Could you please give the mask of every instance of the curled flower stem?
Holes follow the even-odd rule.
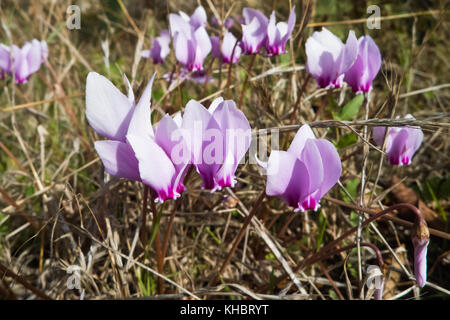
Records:
[[[228,254],[219,271],[214,277],[210,283],[210,286],[215,285],[218,281],[220,276],[230,262],[232,257],[244,235],[244,234],[254,215],[256,214],[257,210],[264,199],[266,194],[265,190],[263,190],[254,204],[252,209],[249,214],[246,218],[235,240],[231,249]]]
[[[328,252],[325,254],[316,258],[316,259],[312,260],[311,263],[312,264],[333,256],[341,252],[350,250],[358,246],[356,245],[358,244],[351,244],[337,249],[333,251]],[[362,247],[369,247],[373,250],[375,251],[377,258],[378,265],[380,269],[384,266],[384,262],[380,251],[376,245],[369,243],[365,243],[361,242],[360,245]]]
[[[241,109],[246,88],[250,72],[252,68],[257,54],[253,54],[251,59],[249,65],[244,81],[242,90],[240,96],[238,107],[238,109]]]
[[[348,203],[344,202],[344,201],[329,197],[330,196],[324,196],[323,199],[352,209],[362,211],[367,213],[371,215],[375,215],[379,212],[369,209],[365,208],[361,208],[358,206]],[[396,217],[388,216],[384,218],[386,218],[393,221],[394,222],[407,227],[413,227],[414,224],[412,222],[401,219]],[[446,233],[442,231],[431,228],[429,228],[430,234],[441,238],[444,239],[450,240],[450,234]]]
[[[350,229],[343,234],[342,235],[325,246],[317,253],[305,259],[294,268],[293,269],[294,273],[313,263],[318,259],[330,253],[332,249],[336,247],[338,244],[358,230],[358,226],[357,226]],[[361,227],[363,228],[372,222],[393,211],[401,208],[405,208],[409,209],[415,213],[417,221],[419,221],[423,218],[422,214],[419,209],[412,205],[407,203],[401,203],[393,205],[388,208],[373,215],[362,223]],[[357,210],[364,211],[362,212],[373,211],[357,206],[351,206]],[[276,283],[279,283],[286,278],[286,274],[276,279]],[[329,197],[324,197],[324,199],[329,199]]]

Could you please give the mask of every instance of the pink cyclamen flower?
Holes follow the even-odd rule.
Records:
[[[265,44],[265,48],[267,52],[268,56],[274,56],[286,53],[285,47],[287,42],[291,36],[296,21],[295,6],[291,10],[287,23],[283,22],[276,23],[275,12],[274,10],[271,14],[267,29],[267,34]]]
[[[386,151],[388,155],[390,163],[394,165],[399,165],[399,166],[411,164],[412,160],[414,154],[420,146],[423,140],[423,133],[420,127],[390,127],[386,139]],[[384,127],[373,127],[373,138],[378,146],[382,146],[386,128]],[[403,119],[415,119],[412,115],[408,114]]]
[[[205,9],[201,6],[198,6],[190,18],[185,12],[181,11],[179,11],[179,17],[190,24],[194,29],[196,29],[200,27],[206,27],[207,23],[207,17]],[[177,15],[175,14],[170,14],[169,17],[173,15]]]
[[[152,39],[152,47],[150,50],[146,50],[142,51],[142,57],[147,58],[152,58],[154,64],[158,64],[163,63],[166,57],[170,51],[169,45],[171,40],[170,38],[170,34],[168,30],[162,30],[160,36]]]
[[[426,284],[427,276],[427,251],[428,245],[430,241],[430,234],[425,220],[423,216],[417,220],[416,220],[412,235],[412,240],[414,248],[414,273],[418,284],[421,288]]]
[[[173,38],[175,55],[178,61],[189,71],[203,71],[203,63],[212,48],[211,42],[205,28],[201,22],[204,21],[200,18],[190,18],[180,13],[180,15],[174,14],[169,15],[170,32],[171,32]],[[202,16],[199,13],[198,16]]]
[[[420,240],[416,237],[412,239],[414,247],[414,271],[417,283],[421,288],[426,284],[427,274],[427,248],[430,240],[427,238]]]
[[[204,183],[202,188],[209,189],[213,192],[225,187],[234,187],[236,182],[235,177],[235,172],[239,163],[242,159],[250,146],[251,138],[251,129],[248,121],[244,114],[241,110],[237,109],[235,103],[231,100],[223,100],[223,98],[218,98],[213,101],[208,109],[193,99],[186,106],[181,127],[189,138],[188,149],[191,155],[191,161],[201,176]]]
[[[215,36],[210,37],[212,45],[212,53],[213,57],[220,59],[222,56],[222,63],[226,64],[235,63],[238,61],[242,50],[238,44],[236,44],[238,40],[234,36],[231,32],[226,32],[222,42],[222,46],[220,46],[219,38]],[[234,55],[233,52],[233,47],[234,49]],[[233,60],[232,58],[233,55]]]
[[[152,85],[155,74],[147,85],[139,101],[136,106],[133,92],[127,79],[128,89],[128,97],[124,95],[106,78],[94,72],[90,72],[87,77],[86,92],[86,116],[91,127],[99,134],[110,140],[95,141],[95,148],[101,159],[108,173],[115,176],[143,182],[152,188],[157,194],[157,201],[163,202],[168,199],[176,199],[184,189],[182,182],[188,164],[184,163],[175,165],[170,158],[170,147],[172,143],[169,138],[172,131],[178,128],[177,122],[167,115],[158,123],[155,133],[151,123],[150,112],[150,104]]]
[[[352,67],[345,72],[344,81],[351,86],[352,90],[357,94],[364,92],[369,92],[372,88],[372,82],[381,68],[381,55],[378,47],[371,37],[367,35],[359,38],[358,43],[359,48],[357,57]]]
[[[4,72],[15,75],[15,83],[26,83],[30,75],[38,71],[43,63],[48,57],[48,48],[46,42],[34,39],[30,42],[26,42],[21,49],[15,45],[7,46],[0,43],[0,69]]]
[[[336,183],[341,175],[342,167],[338,152],[332,143],[324,139],[317,139],[309,126],[305,124],[298,131],[288,150],[286,151],[273,150],[271,153],[267,163],[259,162],[261,166],[267,169],[267,177],[266,194],[269,196],[278,196],[287,204],[295,208],[295,212],[309,209],[316,210],[320,207],[320,200]]]
[[[243,8],[243,18],[244,22],[242,25],[242,42],[241,40],[242,53],[246,55],[259,53],[259,48],[264,42],[266,37],[267,29],[269,23],[269,19],[262,13],[260,11],[248,8]]]
[[[224,23],[224,27],[227,29],[231,29],[234,23],[234,19],[232,18],[226,18]],[[211,24],[214,25],[219,25],[217,18],[214,16],[212,16],[211,20]]]
[[[306,42],[305,47],[307,59],[306,64],[306,69],[317,81],[319,87],[328,89],[341,87],[343,82],[345,72],[351,68],[357,57],[358,53],[358,43],[354,31],[350,31],[345,45],[344,43],[326,28],[322,28],[321,32],[315,31]]]

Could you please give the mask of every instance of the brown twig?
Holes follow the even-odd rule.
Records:
[[[53,300],[53,299],[37,288],[22,277],[18,275],[4,266],[0,263],[0,270],[3,274],[12,278],[16,281],[23,285],[23,286],[31,291],[35,294],[42,299],[47,300]]]
[[[246,218],[237,236],[236,237],[232,247],[228,254],[219,271],[214,277],[210,283],[210,287],[214,285],[218,282],[220,276],[230,262],[232,257],[244,235],[245,232],[253,217],[256,213],[264,198],[266,194],[265,190],[263,190],[254,204],[252,209],[249,214]]]
[[[242,107],[243,99],[245,92],[247,84],[251,69],[252,69],[257,54],[253,54],[251,59],[249,65],[244,81],[242,90],[240,95],[238,108],[240,109]]]

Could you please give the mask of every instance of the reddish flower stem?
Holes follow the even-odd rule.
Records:
[[[319,252],[305,259],[294,268],[293,269],[294,273],[315,262],[320,260],[324,257],[330,254],[335,247],[341,242],[348,237],[357,231],[359,227],[353,227],[336,239],[332,241],[321,249]],[[412,205],[407,203],[400,203],[392,206],[373,215],[362,223],[361,228],[365,227],[372,222],[393,211],[401,208],[405,208],[409,209],[415,213],[417,219],[415,220],[419,221],[423,218],[422,214],[419,209]],[[279,283],[285,279],[288,275],[284,275],[276,279],[275,283]],[[367,209],[362,208],[355,206],[358,210],[362,211],[367,212]]]
[[[239,102],[238,109],[241,109],[246,88],[249,76],[255,60],[257,54],[253,54],[251,59],[249,65],[244,81],[242,90],[240,96]]]

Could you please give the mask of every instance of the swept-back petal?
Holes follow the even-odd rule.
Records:
[[[318,147],[316,143],[317,139],[307,139],[305,143],[304,147],[299,158],[303,162],[307,169],[310,179],[308,188],[306,191],[308,195],[312,195],[316,191],[318,190],[323,183],[324,179],[324,167],[325,165],[322,161],[321,155]],[[316,199],[318,203],[319,199]]]
[[[35,72],[38,71],[41,66],[42,62],[42,57],[41,42],[35,39],[31,41],[31,45],[26,57],[28,63],[29,69],[30,74]]]
[[[174,47],[175,55],[178,61],[187,67],[191,72],[195,59],[196,52],[196,48],[192,39],[188,39],[184,33],[177,33],[174,38]]]
[[[139,101],[134,109],[127,133],[127,140],[129,135],[152,137],[154,136],[153,128],[151,122],[151,108],[150,110],[151,102],[151,94],[153,82],[156,75],[155,72],[152,77],[149,81],[141,96]]]
[[[0,69],[6,72],[11,72],[11,66],[10,68],[11,63],[10,58],[10,48],[7,46],[3,44],[0,44]]]
[[[308,124],[304,124],[297,132],[294,138],[287,151],[287,152],[291,153],[297,157],[299,158],[302,152],[306,142],[309,139],[316,139],[316,138],[312,130]]]
[[[279,196],[289,205],[296,208],[300,205],[299,204],[308,194],[310,179],[306,165],[293,155],[287,152],[275,150],[271,152],[268,160],[267,175],[266,194],[269,196]]]
[[[169,29],[172,36],[173,38],[178,33],[183,33],[190,34],[191,27],[188,21],[187,21],[180,16],[181,15],[171,13],[170,15],[169,13],[169,24],[170,28]]]
[[[338,75],[343,74],[352,66],[356,59],[358,55],[358,41],[353,30],[352,29],[349,33],[346,43],[343,49],[340,53],[338,58],[336,62],[337,64],[337,71]]]
[[[166,114],[160,121],[157,126],[155,133],[155,140],[158,145],[164,150],[171,160],[175,167],[177,172],[189,162],[190,158],[188,154],[184,155],[175,153],[174,148],[178,146],[178,144],[184,144],[183,136],[181,132],[175,133],[180,128],[175,121],[170,115]],[[187,150],[187,147],[182,147],[181,150]]]
[[[192,155],[191,159],[194,164],[202,163],[202,142],[204,131],[207,127],[209,123],[212,118],[212,116],[205,107],[198,102],[194,100],[190,100],[186,105],[185,110],[183,117],[183,122],[181,127],[186,130],[186,136],[185,138],[191,154]]]
[[[195,62],[195,66],[198,70],[202,70],[203,68],[203,62],[212,49],[212,46],[211,41],[204,27],[200,27],[195,31],[194,36],[196,43],[196,45],[199,50],[196,50]]]
[[[205,9],[201,6],[198,6],[190,18],[190,23],[195,29],[206,26],[207,22],[207,17]]]
[[[224,163],[217,174],[215,179],[221,187],[234,185],[235,172],[239,163],[245,155],[251,143],[251,127],[246,117],[242,111],[236,108],[234,101],[230,100],[225,100],[219,104],[213,113],[213,117],[219,126],[223,136],[223,155]]]
[[[221,56],[220,40],[219,39],[217,36],[211,36],[210,39],[212,47],[212,56],[215,58],[220,58]]]
[[[121,141],[104,140],[95,142],[95,148],[102,161],[106,171],[113,176],[121,177],[133,180],[140,181],[138,162],[136,158],[133,150],[129,144]]]
[[[340,177],[342,170],[342,164],[338,153],[335,146],[329,141],[324,139],[317,139],[311,140],[315,143],[320,153],[321,159],[323,166],[323,179],[322,183],[319,188],[318,193],[318,201],[336,184]]]
[[[86,88],[86,116],[89,123],[94,130],[99,134],[112,140],[125,141],[125,137],[132,115],[132,110],[130,102],[127,97],[123,94],[106,78],[95,72],[90,72],[87,77]]]
[[[387,153],[388,153],[391,164],[402,165],[402,155],[406,149],[406,144],[408,137],[408,131],[404,129],[403,129],[394,137],[393,137],[391,145],[389,149],[387,149]]]
[[[219,97],[215,99],[211,102],[211,103],[208,109],[208,110],[212,115],[213,113],[219,105],[220,103],[224,101],[223,97]]]
[[[287,24],[287,31],[284,35],[284,33],[280,34],[282,35],[282,43],[285,45],[287,41],[291,36],[293,30],[295,26],[296,20],[295,6],[294,5],[290,13]]]
[[[164,201],[167,199],[174,198],[176,190],[174,190],[172,184],[174,177],[176,171],[170,159],[162,148],[157,144],[153,138],[143,135],[128,134],[127,138],[133,149],[139,165],[139,169],[141,180],[152,188],[158,195],[160,201]]]
[[[223,56],[223,62],[226,63],[235,63],[238,61],[241,54],[242,49],[236,44],[237,40],[235,36],[230,32],[226,32],[224,36],[222,45],[221,49]],[[233,48],[234,50],[234,56],[233,53]]]

